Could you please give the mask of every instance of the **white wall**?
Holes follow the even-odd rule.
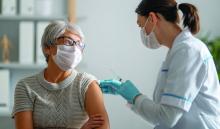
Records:
[[[84,59],[80,66],[80,70],[94,74],[99,79],[109,79],[114,77],[114,74],[108,69],[112,69],[125,80],[130,79],[135,83],[142,92],[150,97],[152,96],[156,78],[160,66],[166,55],[167,50],[165,47],[158,50],[150,50],[143,47],[140,40],[139,31],[140,31],[136,24],[136,18],[135,9],[140,1],[141,0],[77,0],[77,13],[79,17],[83,17],[83,20],[78,23],[82,28],[86,37],[86,46]],[[126,107],[126,102],[119,96],[104,95],[106,107],[110,118],[111,128],[114,129],[151,129],[152,126],[137,116]],[[218,0],[207,1],[195,0],[185,0],[185,2],[190,2],[194,3],[198,6],[201,17],[202,32],[211,31],[215,37],[220,34],[218,31],[220,27],[217,23],[220,23],[219,15],[217,12],[217,7],[220,3]]]

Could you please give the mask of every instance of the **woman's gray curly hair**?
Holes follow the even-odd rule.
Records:
[[[59,37],[64,34],[65,31],[68,31],[73,32],[73,33],[78,35],[81,39],[81,41],[84,41],[84,35],[80,27],[76,25],[69,22],[59,21],[55,21],[51,23],[45,28],[41,41],[41,43],[42,51],[45,57],[47,62],[48,62],[48,56],[44,51],[45,48],[50,46],[55,45],[55,40]]]

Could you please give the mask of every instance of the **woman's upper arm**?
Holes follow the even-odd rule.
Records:
[[[32,115],[32,111],[21,111],[23,112],[19,112],[15,114],[15,117],[14,115],[16,129],[33,129],[33,122]]]
[[[93,81],[89,86],[87,92],[86,90],[85,101],[85,108],[89,116],[91,116],[97,114],[101,114],[103,116],[104,120],[104,125],[99,129],[109,129],[109,122],[107,113],[105,108],[102,94],[101,90],[98,85],[96,81]]]

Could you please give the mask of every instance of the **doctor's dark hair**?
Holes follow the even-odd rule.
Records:
[[[135,11],[138,14],[142,16],[148,16],[150,12],[158,13],[162,15],[167,21],[174,23],[179,23],[180,19],[179,21],[178,9],[182,11],[183,15],[183,25],[184,27],[188,27],[191,32],[191,33],[195,34],[199,32],[200,28],[199,18],[197,9],[194,5],[187,3],[182,3],[178,5],[176,1],[174,0],[142,0]]]

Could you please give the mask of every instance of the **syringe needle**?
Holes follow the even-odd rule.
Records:
[[[119,81],[122,81],[122,79],[114,70],[110,68],[109,70],[116,76]]]

